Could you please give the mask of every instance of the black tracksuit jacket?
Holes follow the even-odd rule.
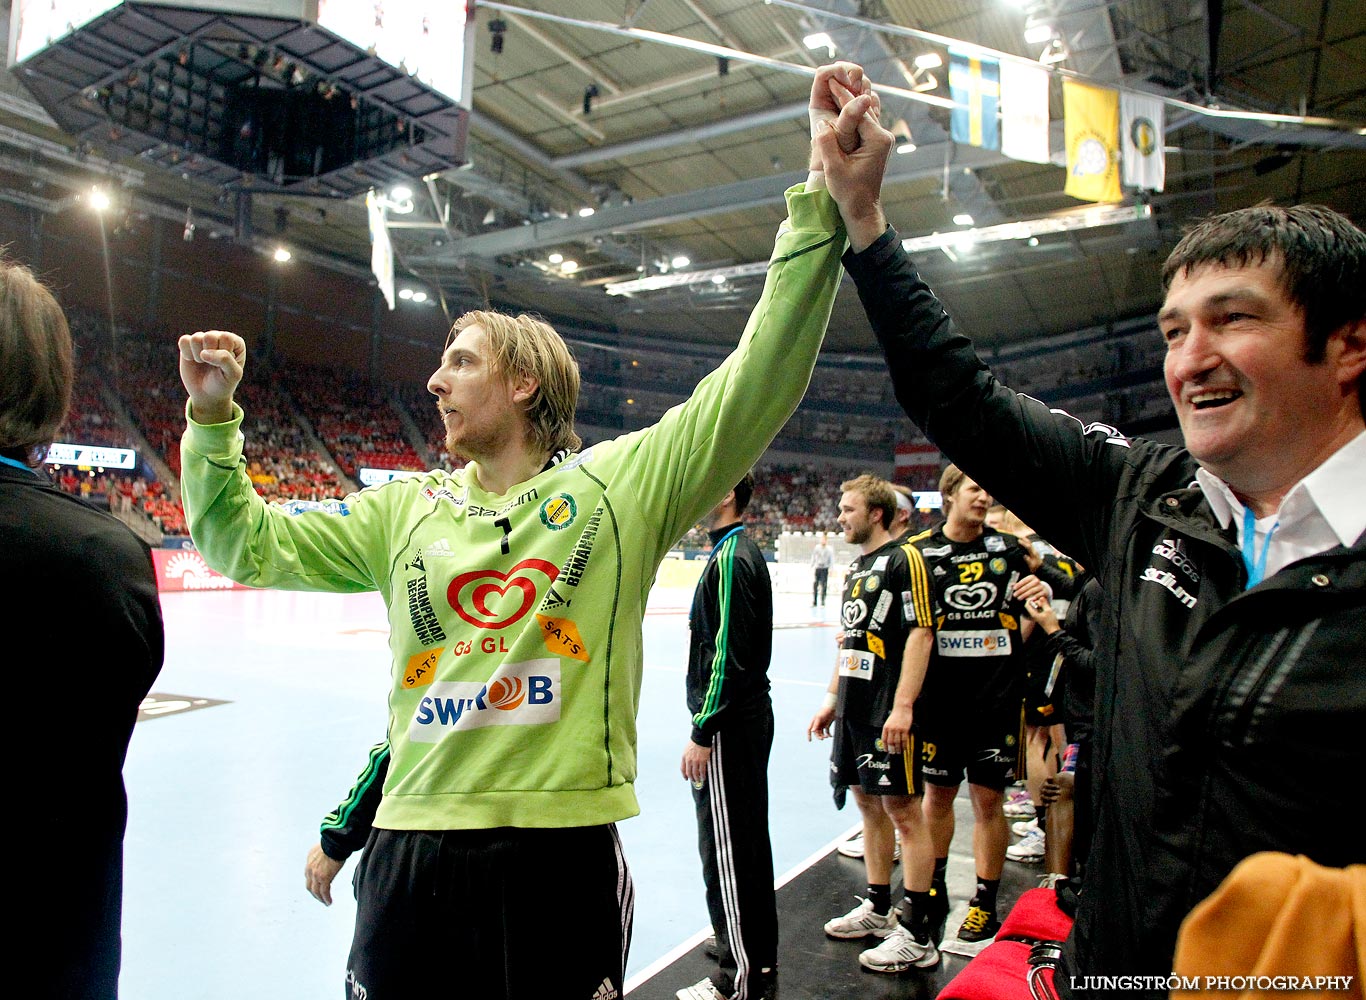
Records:
[[[691,637],[686,682],[687,709],[692,716],[691,740],[701,746],[710,746],[712,735],[720,728],[771,710],[768,675],[772,643],[772,591],[767,565],[757,545],[743,530],[730,534],[738,522],[709,532],[715,549],[697,584],[690,614]]]
[[[1221,530],[1194,478],[1197,464],[1184,449],[1124,437],[1112,428],[1083,423],[998,383],[918,276],[891,228],[871,248],[844,257],[888,362],[897,398],[910,417],[954,463],[1045,537],[1097,573],[1105,594],[1096,651],[1094,839],[1086,886],[1059,980],[1066,989],[1069,974],[1169,974],[1180,921],[1242,858],[1259,851],[1287,851],[1333,867],[1366,862],[1366,838],[1330,818],[1366,762],[1366,538],[1290,564],[1251,589],[1232,531]]]

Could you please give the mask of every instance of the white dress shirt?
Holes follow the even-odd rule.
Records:
[[[1270,532],[1271,538],[1267,551],[1264,579],[1285,566],[1338,545],[1351,546],[1366,530],[1366,431],[1363,431],[1296,484],[1287,494],[1275,514],[1256,519],[1252,551],[1260,554]],[[1196,472],[1196,479],[1221,527],[1227,529],[1231,522],[1236,528],[1239,545],[1243,546],[1245,507],[1222,480],[1202,468]]]

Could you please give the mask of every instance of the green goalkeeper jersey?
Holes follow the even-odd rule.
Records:
[[[807,387],[839,282],[845,238],[832,199],[796,186],[787,193],[789,217],[780,230],[762,296],[734,353],[653,426],[566,456],[501,496],[480,489],[476,463],[452,474],[438,471],[370,487],[339,500],[268,505],[256,494],[244,468],[240,407],[229,422],[204,426],[190,419],[182,443],[182,492],[193,538],[210,566],[249,586],[344,592],[379,590],[388,608],[392,662],[389,727],[392,757],[375,826],[396,829],[587,826],[613,822],[636,814],[636,720],[642,680],[642,618],[656,569],[671,545],[737,483],[787,421]]]

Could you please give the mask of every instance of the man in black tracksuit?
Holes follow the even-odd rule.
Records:
[[[372,747],[365,765],[348,795],[321,823],[319,842],[309,849],[305,866],[306,888],[318,901],[330,906],[332,901],[330,890],[333,880],[350,856],[366,846],[373,828],[373,821],[382,798],[383,787],[390,759],[388,739]]]
[[[772,641],[772,591],[767,565],[757,545],[745,534],[741,518],[753,493],[754,476],[747,474],[707,518],[713,551],[697,585],[690,614],[691,637],[686,687],[692,730],[682,758],[682,774],[692,782],[708,911],[717,937],[717,973],[677,993],[680,1000],[757,1000],[775,995],[778,930],[771,845],[769,837],[767,769],[774,731],[768,671]]]
[[[898,401],[934,444],[1022,518],[1095,572],[1104,592],[1096,659],[1094,834],[1089,875],[1057,982],[1065,991],[1094,996],[1081,976],[1168,975],[1180,922],[1244,857],[1259,851],[1298,853],[1329,867],[1366,862],[1366,839],[1324,817],[1324,805],[1341,799],[1344,776],[1359,773],[1366,716],[1366,481],[1366,434],[1360,383],[1366,364],[1366,235],[1336,213],[1316,207],[1245,209],[1208,220],[1182,240],[1163,270],[1168,292],[1158,320],[1168,347],[1165,375],[1187,447],[1127,439],[1113,428],[1082,422],[1008,389],[994,379],[914,269],[876,201],[884,163],[872,151],[861,159],[826,159],[826,180],[845,218],[852,247],[845,260],[888,362]]]

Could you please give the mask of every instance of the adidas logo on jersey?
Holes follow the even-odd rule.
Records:
[[[620,995],[618,991],[612,984],[610,979],[605,978],[602,983],[589,1000],[618,1000]]]
[[[424,553],[428,557],[452,557],[456,554],[451,548],[447,539],[443,537],[438,539],[425,547]]]

